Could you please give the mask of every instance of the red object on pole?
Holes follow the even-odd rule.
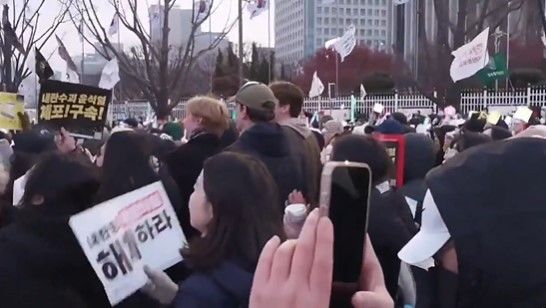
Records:
[[[386,135],[377,133],[372,135],[373,137],[384,144],[387,150],[388,155],[392,160],[395,167],[395,178],[393,179],[396,183],[390,183],[400,189],[404,184],[405,168],[405,163],[406,141],[404,135]]]

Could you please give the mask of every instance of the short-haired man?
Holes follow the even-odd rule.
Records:
[[[289,141],[290,147],[301,166],[305,180],[303,193],[310,204],[317,205],[319,192],[320,176],[322,166],[320,158],[320,150],[317,139],[311,130],[307,127],[307,123],[299,118],[302,111],[304,99],[304,93],[299,87],[289,82],[279,81],[271,84],[270,88],[273,92],[278,100],[275,111],[275,121],[282,126]]]
[[[279,192],[279,203],[282,211],[289,194],[294,190],[302,190],[305,179],[296,158],[292,155],[287,138],[280,125],[274,122],[275,116],[275,108],[277,101],[272,91],[266,85],[255,82],[247,82],[238,92],[234,98],[237,105],[237,128],[241,135],[237,141],[226,150],[251,155],[261,160],[267,167],[277,184]]]

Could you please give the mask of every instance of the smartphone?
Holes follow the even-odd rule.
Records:
[[[337,282],[352,283],[358,282],[363,261],[363,254],[368,222],[369,200],[371,188],[371,171],[368,165],[360,163],[346,162],[329,162],[324,166],[321,181],[320,204],[322,215],[328,215],[333,223],[334,231],[334,266],[333,281]]]

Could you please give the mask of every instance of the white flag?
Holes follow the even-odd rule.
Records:
[[[340,39],[341,39],[340,37],[336,37],[336,38],[331,39],[325,42],[325,47],[326,49],[335,48],[335,46]]]
[[[68,67],[67,68],[66,73],[68,81],[67,79],[67,81],[71,83],[80,83],[80,79],[78,74],[77,72],[73,70]]]
[[[247,4],[247,10],[249,11],[250,15],[250,19],[252,19],[255,17],[268,10],[268,6],[269,4],[267,0],[253,0]]]
[[[356,45],[356,41],[355,34],[356,30],[354,25],[351,25],[346,31],[340,39],[335,42],[334,46],[335,50],[339,53],[341,58],[341,62],[343,62],[346,56],[347,57],[352,52]]]
[[[485,67],[489,61],[488,48],[487,50],[489,32],[489,28],[487,28],[477,36],[470,42],[454,51],[452,54],[455,58],[451,64],[450,73],[452,79],[455,82],[472,76]]]
[[[324,89],[324,85],[318,76],[317,72],[315,71],[312,82],[311,88],[309,92],[309,97],[311,98],[319,96],[323,93]]]
[[[209,0],[201,0],[194,3],[194,15],[195,23],[201,23],[206,18],[208,13],[210,9],[210,4]]]
[[[119,31],[119,27],[120,23],[119,16],[118,14],[115,14],[110,25],[108,32],[109,35],[112,36],[118,33]]]
[[[410,1],[408,0],[393,0],[393,4],[395,5],[399,5],[404,4]]]
[[[367,93],[364,86],[363,85],[362,83],[360,86],[360,96],[361,100],[365,100],[364,99],[367,95]]]
[[[116,58],[114,58],[106,64],[102,72],[101,78],[99,83],[99,87],[105,89],[112,89],[120,80],[119,73],[119,69],[118,62]]]

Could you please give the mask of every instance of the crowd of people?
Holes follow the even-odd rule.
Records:
[[[189,244],[180,252],[184,261],[164,271],[144,267],[149,283],[115,307],[250,307],[254,308],[287,307],[428,308],[443,307],[546,307],[546,184],[543,173],[546,168],[546,127],[539,113],[527,119],[489,118],[486,112],[475,112],[464,119],[450,108],[431,116],[414,115],[409,119],[401,112],[363,114],[355,124],[338,121],[325,114],[308,115],[303,111],[304,92],[289,82],[275,82],[269,85],[248,81],[230,101],[236,110],[229,110],[224,102],[212,97],[196,96],[186,103],[186,117],[179,122],[160,123],[159,127],[147,127],[132,118],[106,131],[102,140],[77,141],[67,130],[53,132],[26,125],[25,131],[0,133],[0,279],[0,307],[111,307],[104,290],[69,226],[69,217],[91,207],[161,180]],[[348,285],[332,281],[334,250],[334,228],[329,218],[318,213],[322,165],[329,161],[366,163],[372,171],[367,232],[358,283]],[[405,141],[403,183],[393,184],[395,165],[377,134],[402,136]],[[292,203],[307,203],[305,224],[293,225],[286,207]]]

